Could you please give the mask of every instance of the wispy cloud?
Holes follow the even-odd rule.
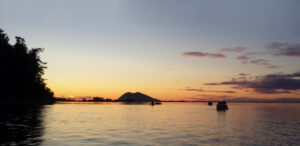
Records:
[[[258,59],[261,58],[266,55],[279,56],[289,56],[300,57],[300,44],[298,43],[293,44],[291,43],[273,42],[271,43],[270,43],[265,46],[266,50],[262,52],[247,52],[248,49],[245,47],[225,48],[218,49],[219,52],[222,52],[227,53],[225,52],[243,53],[235,57],[235,59],[239,61],[242,64],[251,64],[263,67],[268,69],[272,69],[280,67],[281,66],[272,64],[270,60],[262,59]],[[185,52],[181,54],[181,56],[186,57],[196,57],[201,58],[205,57],[212,58],[224,58],[228,57],[225,54],[221,53],[207,53],[196,51],[192,52]]]
[[[265,68],[274,69],[272,68],[277,68],[280,67],[276,65],[272,65],[269,60],[263,59],[259,59],[251,60],[251,57],[250,57],[246,55],[240,55],[242,56],[237,56],[236,59],[240,61],[241,64],[245,64],[250,63],[256,65],[261,66]]]
[[[234,48],[222,48],[218,50],[221,52],[231,52],[240,53],[245,52],[246,48],[244,47],[236,47]]]
[[[279,66],[270,64],[268,60],[262,59],[255,59],[257,60],[252,60],[250,63],[261,66],[267,68],[273,69],[274,68],[279,68],[277,67]]]
[[[289,56],[300,57],[300,44],[294,44],[278,42],[273,42],[271,43],[266,45],[266,48],[268,48],[272,55],[277,56]]]
[[[216,58],[225,58],[227,57],[223,54],[217,53],[210,53],[196,52],[185,52],[181,54],[181,56],[186,57],[196,57],[201,58],[201,57]]]
[[[226,91],[212,90],[208,90],[198,89],[186,87],[186,88],[182,90],[188,91],[203,92],[207,92],[222,93],[235,93],[237,92],[233,91],[228,90],[230,91]]]
[[[222,96],[216,95],[206,95],[200,94],[202,95],[197,95],[197,97],[193,97],[185,98],[186,99],[196,101],[213,101],[211,100],[215,101],[218,100],[216,101],[220,100],[231,99],[232,97],[233,96],[223,95]]]
[[[300,76],[300,72],[295,72],[297,73],[289,74],[270,74],[262,76],[256,76],[255,78],[251,77],[242,79],[240,78],[234,78],[230,81],[215,83],[204,83],[204,85],[230,85],[235,89],[251,89],[256,92],[261,93],[267,94],[282,93],[292,93],[293,90],[297,90],[300,89],[300,79],[298,79]]]
[[[237,56],[236,59],[238,60],[243,64],[247,64],[250,58],[251,57],[245,56],[247,55],[243,55],[241,56]]]
[[[232,102],[270,102],[275,103],[273,102],[282,103],[291,103],[300,102],[300,98],[284,97],[275,98],[271,99],[263,99],[252,97],[236,97],[232,98],[228,98],[227,101]]]
[[[200,97],[193,97],[187,98],[185,99],[196,101],[212,101],[225,100],[229,102],[250,102],[255,103],[259,102],[272,103],[298,103],[300,102],[300,98],[288,97],[282,97],[267,99],[258,98],[254,97],[243,97],[227,96],[209,95],[197,95]]]
[[[199,94],[201,95],[197,95],[203,98],[212,99],[212,98],[215,99],[223,99],[228,98],[226,99],[231,98],[234,96],[225,95],[219,96],[221,95],[213,95]]]

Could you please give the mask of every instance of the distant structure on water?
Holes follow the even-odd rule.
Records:
[[[223,101],[219,101],[217,104],[217,110],[220,111],[224,111],[228,110],[228,106],[226,101],[225,100]]]
[[[158,104],[158,105],[162,103],[158,100],[154,101],[156,100],[152,100],[151,103],[152,107],[153,106],[157,104]]]
[[[208,101],[208,105],[211,105],[209,106],[213,105],[213,102],[212,101]]]

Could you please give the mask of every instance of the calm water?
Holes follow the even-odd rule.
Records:
[[[0,144],[5,145],[14,145],[18,144],[35,145],[141,145],[299,145],[300,141],[300,104],[235,103],[229,103],[229,111],[225,112],[216,112],[215,106],[209,106],[205,103],[165,103],[156,106],[144,105],[130,105],[114,103],[92,104],[59,104],[36,107],[1,107],[0,118]]]

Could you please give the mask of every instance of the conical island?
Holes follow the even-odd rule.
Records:
[[[124,102],[145,102],[158,101],[160,100],[151,97],[145,94],[138,92],[134,93],[128,92],[124,94],[120,97],[119,98],[117,101]]]

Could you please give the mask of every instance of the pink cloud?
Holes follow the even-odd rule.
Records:
[[[268,60],[262,59],[258,59],[256,60],[252,60],[250,63],[261,66],[264,66],[262,67],[273,69],[274,68],[278,68],[278,66],[270,64]]]
[[[234,48],[222,48],[218,50],[221,52],[232,52],[241,53],[245,51],[247,49],[244,47],[236,47]]]
[[[243,64],[247,64],[249,59],[251,58],[245,55],[241,55],[243,56],[237,56],[236,59],[238,60]]]
[[[181,56],[186,57],[195,57],[199,58],[203,57],[216,58],[225,58],[227,57],[223,54],[217,53],[210,53],[196,52],[184,52],[186,53],[182,53]]]

